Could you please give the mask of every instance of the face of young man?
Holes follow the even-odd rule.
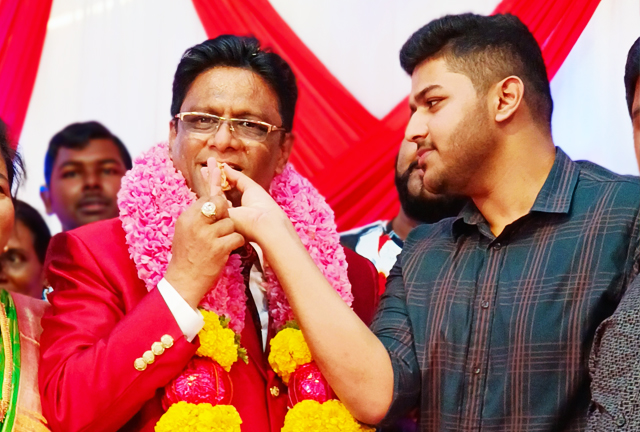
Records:
[[[635,150],[639,168],[640,168],[640,77],[636,84],[635,90],[635,94],[634,99],[632,105],[632,122],[633,126],[634,142]]]
[[[56,214],[60,221],[65,231],[73,229],[89,223],[118,216],[117,193],[120,187],[120,183],[126,169],[117,146],[109,139],[92,139],[84,149],[78,149],[60,148],[53,166],[50,184],[47,189],[43,191],[41,195],[46,207],[48,214]]]
[[[457,215],[466,202],[464,198],[454,196],[433,194],[426,189],[423,183],[424,169],[418,166],[418,144],[404,139],[400,147],[397,159],[395,174],[395,183],[402,208],[406,215],[419,222],[426,223],[434,223],[444,218]]]
[[[424,171],[423,184],[430,193],[466,195],[473,184],[474,177],[481,168],[482,161],[490,155],[493,147],[492,129],[493,125],[489,118],[486,98],[478,96],[471,81],[466,75],[449,71],[443,58],[425,60],[413,71],[410,103],[412,114],[405,135],[406,140],[417,145],[417,166]]]
[[[40,262],[34,247],[34,237],[32,232],[18,219],[14,226],[13,232],[5,249],[0,257],[0,288],[19,293],[36,298],[41,298],[44,285],[43,270],[43,266]]]
[[[198,134],[187,131],[182,121],[175,120],[171,123],[169,141],[171,157],[176,168],[183,174],[189,187],[199,196],[207,196],[209,192],[208,187],[201,174],[201,168],[207,164],[207,159],[213,157],[220,163],[226,163],[233,168],[243,172],[267,190],[274,176],[282,171],[287,161],[291,147],[290,135],[283,137],[284,131],[271,131],[263,143],[241,137],[231,130],[228,122],[221,123],[217,131],[209,134]],[[200,74],[193,82],[181,106],[181,112],[198,112],[212,114],[222,117],[260,121],[282,128],[282,121],[278,108],[278,99],[275,93],[261,77],[254,73],[245,69],[226,67],[216,67]],[[240,205],[236,190],[232,190],[226,193],[235,205]]]

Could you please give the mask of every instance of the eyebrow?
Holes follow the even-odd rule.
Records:
[[[427,94],[432,91],[436,89],[441,89],[442,87],[443,86],[437,84],[433,84],[433,85],[428,86],[420,91],[414,98],[414,100],[419,100],[424,99]]]
[[[83,162],[81,162],[72,160],[70,161],[66,161],[59,166],[58,169],[62,169],[68,167],[76,167],[84,165]],[[107,159],[102,159],[98,161],[97,162],[102,165],[103,164],[113,163],[118,164],[124,165],[122,162],[117,159],[111,158]]]
[[[632,119],[640,115],[640,105],[633,110],[631,115]]]
[[[3,175],[5,174],[0,173],[0,180],[4,180],[8,182],[9,181],[7,176]]]

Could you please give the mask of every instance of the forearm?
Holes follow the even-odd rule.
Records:
[[[366,423],[375,424],[385,415],[391,402],[393,391],[393,373],[388,353],[380,341],[345,303],[326,280],[309,255],[292,227],[286,226],[280,230],[270,230],[260,245],[264,250],[266,260],[277,275],[315,360],[336,393],[356,418]]]

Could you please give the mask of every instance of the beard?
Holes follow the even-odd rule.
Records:
[[[469,199],[460,196],[439,194],[433,194],[429,192],[422,185],[418,194],[413,194],[409,189],[409,180],[413,171],[418,168],[418,164],[415,160],[409,166],[407,170],[403,173],[399,173],[396,168],[395,179],[395,183],[402,209],[407,216],[416,221],[422,223],[435,223],[445,218],[457,216]]]
[[[447,153],[438,152],[441,156],[441,163],[433,168],[422,167],[426,171],[424,181],[428,191],[434,194],[459,195],[467,195],[469,191],[469,186],[474,185],[483,174],[483,162],[488,161],[495,150],[496,144],[489,119],[489,114],[485,99],[480,98],[474,108],[470,109],[454,129],[447,140],[442,144]],[[429,147],[434,147],[432,143],[427,143]]]

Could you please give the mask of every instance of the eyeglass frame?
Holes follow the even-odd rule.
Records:
[[[224,117],[213,114],[200,112],[180,112],[175,115],[173,119],[178,119],[184,123],[183,117],[187,115],[197,115],[212,118],[217,118],[218,122],[215,130],[210,133],[215,136],[223,122],[228,122],[230,130],[235,133],[236,132],[233,126],[233,122],[243,121],[262,125],[267,127],[268,129],[264,139],[260,141],[253,139],[254,141],[263,142],[267,139],[270,133],[276,131],[282,131],[286,132],[286,128],[276,126],[269,123],[257,120]],[[243,137],[236,137],[240,139]],[[250,137],[245,139],[251,139]]]

